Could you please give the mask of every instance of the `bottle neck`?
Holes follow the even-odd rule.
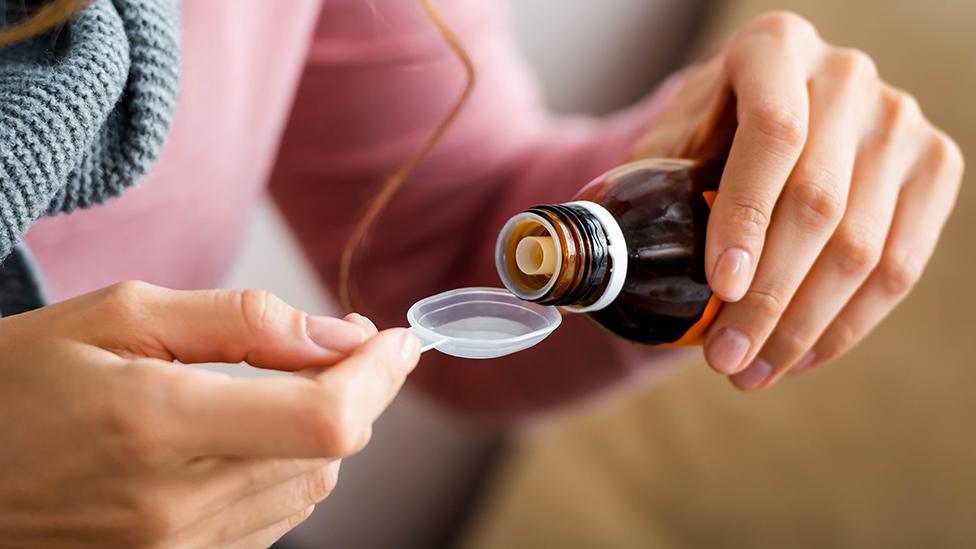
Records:
[[[506,288],[521,299],[547,305],[562,306],[581,312],[603,308],[617,296],[626,270],[626,249],[620,230],[612,216],[602,206],[587,202],[540,205],[520,213],[509,220],[500,233],[496,248],[496,267]]]

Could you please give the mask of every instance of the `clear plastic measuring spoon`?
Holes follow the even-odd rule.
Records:
[[[420,300],[409,309],[407,316],[411,331],[423,341],[422,351],[434,349],[446,354],[462,358],[479,359],[497,358],[529,348],[542,341],[561,324],[561,315],[555,307],[541,305],[520,300],[505,289],[475,287],[455,289]]]

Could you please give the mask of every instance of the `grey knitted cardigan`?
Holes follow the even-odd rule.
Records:
[[[40,283],[21,241],[31,224],[43,215],[55,215],[101,203],[135,184],[156,159],[169,129],[177,91],[179,34],[178,0],[95,0],[60,30],[0,50],[0,262],[0,315],[9,315],[41,305]]]

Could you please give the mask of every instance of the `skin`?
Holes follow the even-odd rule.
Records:
[[[355,314],[344,320],[307,316],[263,291],[174,291],[139,283],[124,283],[56,305],[0,320],[0,388],[2,444],[0,448],[0,547],[241,548],[266,547],[306,518],[335,485],[341,459],[361,449],[370,437],[371,424],[390,402],[419,358],[419,341],[402,328],[377,333],[371,322]],[[177,364],[182,363],[247,361],[254,366],[303,371],[301,376],[250,379],[230,377]]]
[[[778,12],[760,16],[745,27],[712,59],[687,71],[676,95],[656,125],[635,147],[633,157],[675,156],[704,157],[729,155],[708,225],[705,266],[710,286],[726,304],[706,335],[705,356],[710,365],[740,389],[768,388],[788,372],[806,372],[844,354],[862,339],[909,293],[931,256],[958,194],[964,167],[960,147],[924,117],[915,98],[881,81],[873,60],[860,51],[825,44],[811,24],[795,14]]]

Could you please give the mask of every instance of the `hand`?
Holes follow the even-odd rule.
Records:
[[[711,288],[727,303],[709,331],[704,350],[709,364],[743,390],[769,386],[789,370],[804,371],[844,354],[873,329],[912,288],[932,254],[942,228],[954,204],[963,171],[963,159],[957,144],[926,120],[914,98],[880,80],[874,63],[862,52],[825,45],[810,23],[790,13],[770,13],[753,20],[713,59],[688,71],[676,94],[653,129],[636,146],[633,156],[729,157],[708,225],[705,266]]]
[[[303,520],[335,485],[340,459],[362,448],[370,436],[371,424],[392,399],[419,358],[418,340],[402,328],[377,334],[369,320],[354,314],[344,320],[307,316],[262,291],[172,291],[140,283],[125,283],[0,322],[0,547],[265,547]],[[246,361],[255,366],[289,370],[320,367],[318,375],[252,379],[236,378],[173,364],[173,359],[185,363]]]

